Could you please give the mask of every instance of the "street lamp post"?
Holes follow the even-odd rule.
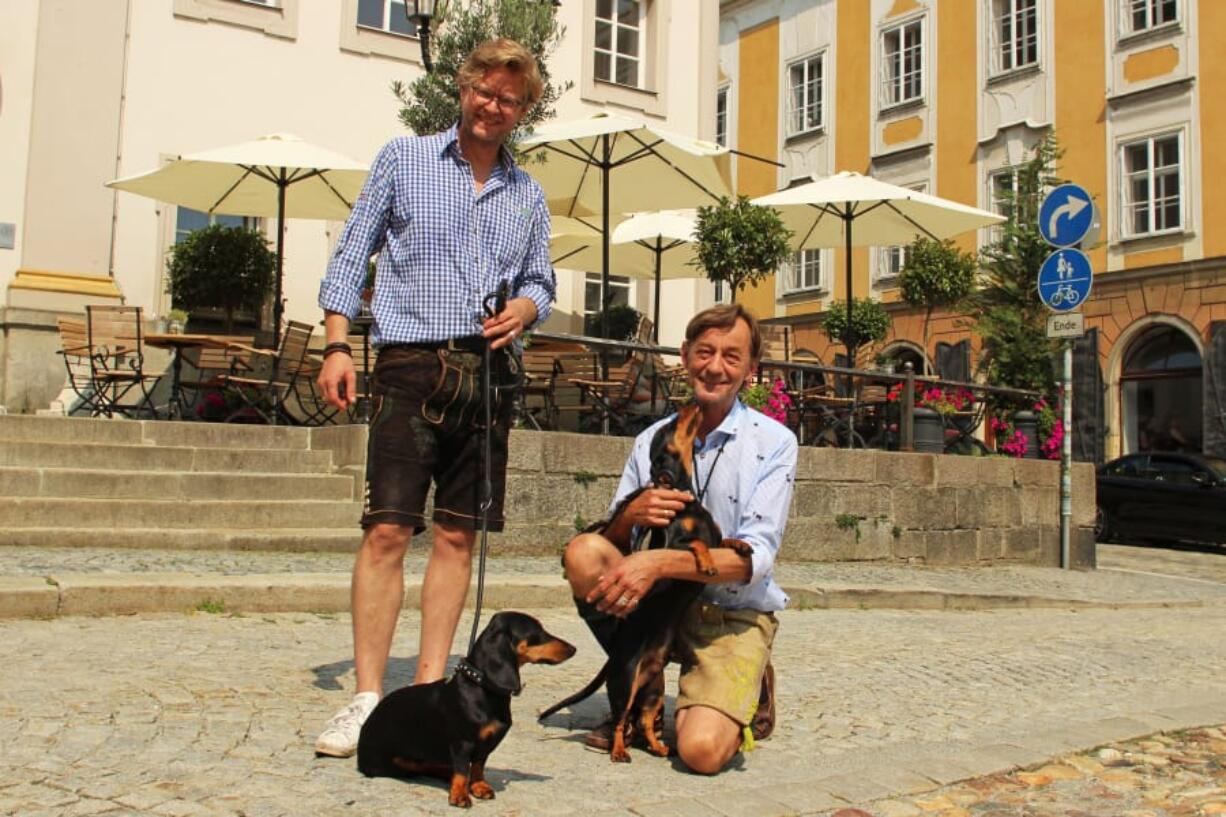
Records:
[[[405,4],[406,15],[409,21],[417,27],[417,33],[419,40],[423,65],[427,73],[432,73],[433,67],[429,50],[430,26],[432,19],[443,16],[446,6],[446,0],[408,0]]]

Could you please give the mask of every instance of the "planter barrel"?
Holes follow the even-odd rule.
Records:
[[[914,445],[915,451],[925,453],[944,453],[944,425],[941,415],[933,409],[921,406],[916,406],[913,411],[914,435]]]

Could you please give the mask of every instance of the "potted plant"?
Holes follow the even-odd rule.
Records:
[[[740,196],[735,202],[725,197],[716,205],[699,207],[695,232],[695,264],[705,269],[709,281],[728,283],[732,302],[736,301],[738,291],[756,283],[774,272],[789,256],[792,233],[783,224],[775,210],[751,204],[748,197]]]
[[[167,332],[171,334],[182,334],[189,318],[188,313],[182,309],[170,309],[167,314]]]
[[[174,306],[179,309],[218,308],[224,312],[224,329],[227,335],[232,333],[235,311],[247,310],[259,315],[260,309],[271,290],[275,272],[275,256],[263,235],[255,230],[212,225],[192,232],[172,250],[168,265],[169,289]]]

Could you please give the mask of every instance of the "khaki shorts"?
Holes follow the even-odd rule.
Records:
[[[681,662],[677,710],[700,704],[720,711],[743,727],[750,723],[758,706],[761,682],[779,624],[774,614],[746,609],[732,610],[697,601],[686,613],[678,633],[678,652]]]

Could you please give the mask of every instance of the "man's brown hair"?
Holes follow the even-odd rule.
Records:
[[[457,84],[462,88],[470,88],[490,71],[499,68],[505,68],[524,79],[527,97],[521,101],[525,110],[535,105],[544,94],[544,84],[536,58],[529,50],[517,41],[507,38],[498,38],[483,42],[470,53],[457,73]]]
[[[760,358],[762,343],[761,333],[756,317],[740,303],[725,305],[717,305],[706,309],[696,314],[687,324],[685,338],[687,344],[692,344],[705,332],[713,328],[724,330],[731,330],[738,320],[744,320],[748,326],[751,337],[751,359],[757,362]]]

